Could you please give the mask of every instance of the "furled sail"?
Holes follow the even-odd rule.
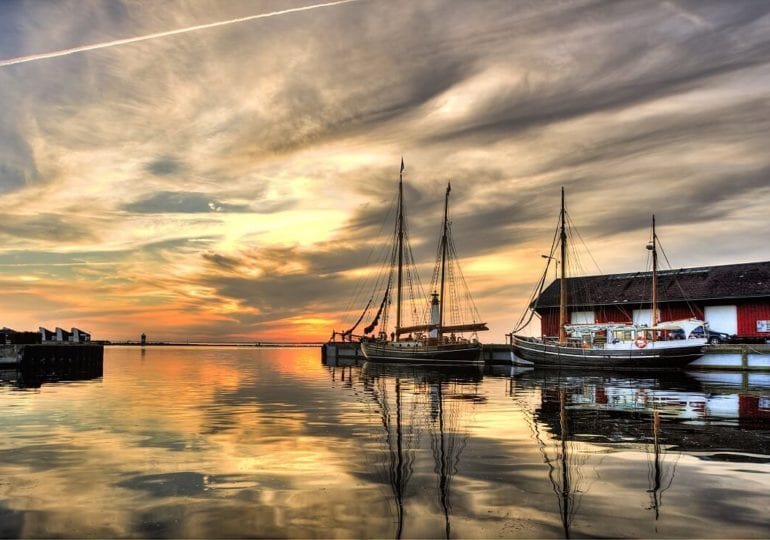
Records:
[[[374,319],[371,324],[364,328],[364,335],[371,333],[377,325],[379,323],[379,319],[384,309],[388,302],[389,290],[386,291],[381,304],[376,314]]]
[[[441,328],[443,333],[488,331],[489,330],[485,322],[480,322],[478,323],[471,323],[452,325],[445,325],[441,326],[437,324],[424,324],[398,328],[397,334],[400,335],[416,332],[429,332]]]
[[[343,332],[342,336],[351,336],[353,332],[361,322],[366,314],[372,302],[373,298],[371,296],[366,306],[362,312],[359,318],[351,328]]]

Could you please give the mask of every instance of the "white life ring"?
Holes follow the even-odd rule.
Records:
[[[636,347],[641,349],[646,347],[648,343],[648,341],[646,337],[642,335],[639,335],[634,341],[634,343]]]

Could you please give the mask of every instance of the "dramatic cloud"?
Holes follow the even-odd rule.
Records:
[[[194,213],[217,212],[240,212],[245,211],[249,208],[244,205],[230,205],[218,201],[200,193],[166,192],[159,192],[145,197],[125,206],[125,211],[137,213]]]
[[[1,326],[74,325],[107,339],[134,338],[150,325],[161,339],[322,339],[353,322],[367,302],[393,230],[399,163],[404,156],[409,235],[423,281],[430,281],[446,183],[452,181],[451,216],[455,244],[480,312],[493,329],[487,341],[502,341],[524,308],[551,243],[562,185],[566,189],[569,213],[604,272],[644,270],[651,214],[673,265],[687,267],[767,259],[767,251],[757,234],[769,228],[770,160],[765,147],[770,126],[770,6],[760,2],[622,1],[531,2],[427,0],[419,2],[170,2],[150,8],[141,2],[66,1],[54,3],[0,2],[0,201],[4,209],[0,224]]]

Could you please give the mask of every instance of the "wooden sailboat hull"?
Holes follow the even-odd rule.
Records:
[[[482,365],[481,344],[454,344],[430,346],[426,345],[418,345],[410,347],[401,346],[388,343],[368,342],[361,342],[361,350],[368,361],[376,362],[386,362],[405,363],[425,365]]]
[[[628,370],[664,370],[681,369],[702,356],[707,348],[702,344],[685,345],[675,347],[615,350],[607,349],[574,347],[548,343],[536,338],[514,336],[513,341],[514,354],[518,357],[533,362],[536,367],[553,368],[615,369]]]

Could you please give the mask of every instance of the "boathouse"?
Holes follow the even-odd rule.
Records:
[[[80,329],[73,327],[69,332],[59,327],[57,327],[55,331],[51,331],[43,327],[38,327],[42,343],[54,342],[63,343],[61,342],[82,343],[86,343],[91,341],[91,334]]]
[[[660,320],[671,320],[694,317],[708,321],[710,329],[743,338],[770,339],[770,261],[763,262],[657,271],[657,290],[658,316]],[[571,323],[633,322],[650,324],[651,314],[652,271],[632,273],[575,277],[566,279],[568,319]],[[532,308],[541,316],[542,335],[558,335],[560,281],[556,280],[549,285],[533,303]]]

